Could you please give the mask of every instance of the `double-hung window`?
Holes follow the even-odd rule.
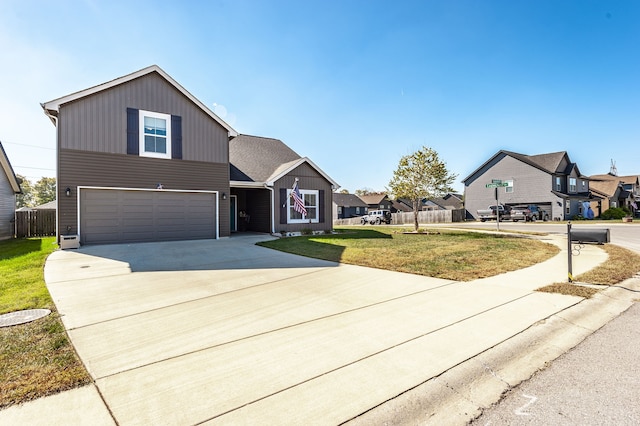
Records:
[[[291,191],[290,188],[287,192],[288,205],[287,212],[287,223],[319,223],[319,217],[318,213],[319,207],[319,190],[307,190],[301,189],[299,190],[304,203],[307,214],[304,216],[299,212],[294,209],[294,201],[291,195]]]
[[[140,155],[150,157],[171,159],[171,115],[140,110],[139,115],[140,124],[139,126],[140,134],[139,138],[140,146]]]
[[[569,191],[570,193],[574,193],[577,192],[577,182],[576,178],[571,177],[570,179],[569,177]]]
[[[561,177],[556,177],[555,180],[556,191],[560,192],[562,190],[562,186]]]

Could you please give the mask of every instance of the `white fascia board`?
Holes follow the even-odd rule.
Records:
[[[321,175],[328,181],[331,183],[334,188],[334,191],[341,187],[338,184],[307,157],[303,157],[298,160],[294,162],[290,163],[290,165],[284,169],[276,171],[276,173],[268,178],[266,183],[270,186],[274,186],[274,183],[278,180],[283,177],[302,164],[306,162]]]
[[[230,188],[254,188],[264,189],[265,185],[267,185],[267,183],[263,182],[255,182],[239,181],[235,181],[231,180],[230,183]]]

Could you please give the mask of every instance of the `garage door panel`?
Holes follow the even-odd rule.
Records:
[[[212,238],[216,237],[217,221],[215,215],[215,193],[175,192],[103,189],[82,189],[80,200],[80,222],[81,242],[85,244],[100,243],[128,242]]]

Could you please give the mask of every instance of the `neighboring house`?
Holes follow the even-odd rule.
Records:
[[[590,202],[600,198],[590,190],[588,177],[582,175],[577,165],[571,162],[566,151],[532,156],[501,150],[463,180],[465,187],[464,199],[468,217],[476,218],[478,209],[484,209],[496,203],[495,195],[497,190],[500,204],[510,205],[523,204],[537,204],[554,220],[570,219],[574,216],[584,214],[584,202]],[[492,184],[493,180],[499,180],[508,186],[495,189],[487,188],[487,184]]]
[[[332,229],[332,192],[340,186],[308,158],[300,156],[281,141],[277,139],[245,135],[239,135],[229,141],[231,202],[231,230],[265,232],[298,232],[305,229],[320,231]],[[295,209],[291,192],[297,178],[300,194],[304,200],[307,213],[305,217]]]
[[[37,206],[31,207],[23,207],[16,210],[17,211],[23,211],[44,210],[55,210],[56,208],[56,201],[54,200]]]
[[[608,209],[618,207],[625,207],[634,212],[637,210],[640,203],[640,179],[638,175],[624,176],[618,176],[610,174],[594,175],[589,177],[591,190],[604,198],[599,202],[592,202],[592,208],[597,216]]]
[[[16,195],[21,193],[20,184],[14,172],[1,142],[0,143],[0,240],[8,239],[14,236],[16,201]]]
[[[56,126],[58,166],[57,187],[58,206],[57,235],[78,235],[82,244],[197,239],[227,237],[238,222],[232,224],[232,200],[253,215],[255,228],[267,233],[273,229],[269,222],[280,221],[279,209],[273,210],[281,201],[280,190],[293,184],[293,173],[300,177],[300,189],[317,189],[310,184],[317,179],[308,159],[292,160],[282,165],[257,193],[257,198],[249,197],[249,190],[258,189],[260,182],[254,181],[252,187],[248,175],[241,187],[231,186],[230,181],[230,138],[240,137],[237,132],[161,69],[154,65],[125,76],[42,104],[45,113]],[[320,216],[320,199],[316,197],[316,215]],[[257,155],[249,149],[243,152],[248,156]],[[324,190],[331,196],[330,185],[324,185]],[[329,216],[331,202],[326,203]]]
[[[392,205],[390,209],[392,213],[412,212],[413,210],[413,206],[412,208],[411,202],[403,199],[397,199],[391,201]]]
[[[377,194],[363,195],[359,197],[363,202],[367,204],[369,210],[391,210],[392,203],[387,194],[381,193],[383,194]]]
[[[333,193],[333,219],[344,219],[366,215],[368,211],[368,205],[355,194]]]

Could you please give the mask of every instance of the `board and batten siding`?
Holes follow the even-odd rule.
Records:
[[[284,231],[293,232],[298,232],[304,229],[310,229],[316,231],[332,230],[332,196],[333,192],[331,183],[328,181],[307,163],[303,163],[285,176],[278,180],[274,185],[275,208],[274,209],[276,232]],[[320,223],[306,223],[284,224],[280,223],[281,210],[279,207],[282,201],[280,195],[280,189],[291,189],[295,181],[295,177],[299,179],[298,184],[300,190],[320,190],[324,191],[324,201],[318,201],[324,212],[324,222]]]
[[[12,238],[14,234],[14,223],[16,203],[15,194],[10,183],[0,167],[0,240]]]
[[[220,163],[229,163],[228,131],[158,74],[154,72],[106,90],[62,105],[59,112],[58,140],[60,150],[68,149],[117,154],[127,154],[127,108],[131,108],[174,115],[182,117],[182,159],[187,160]]]
[[[465,208],[473,217],[477,219],[477,210],[484,209],[495,204],[495,190],[491,188],[486,188],[486,184],[490,184],[494,178],[504,181],[513,180],[513,192],[507,194],[504,187],[498,188],[499,194],[499,203],[504,204],[535,204],[557,202],[558,198],[551,191],[553,183],[553,176],[548,173],[505,154],[501,154],[477,173],[473,178],[466,181],[465,188]]]
[[[59,151],[58,178],[58,204],[59,208],[58,235],[77,234],[77,186],[155,189],[160,182],[165,189],[184,190],[209,190],[229,193],[229,163],[212,163],[197,161],[158,159],[122,154],[111,154],[63,149]],[[221,237],[229,236],[229,200],[220,200],[219,216]],[[71,190],[71,196],[67,198],[65,191],[68,186]]]

